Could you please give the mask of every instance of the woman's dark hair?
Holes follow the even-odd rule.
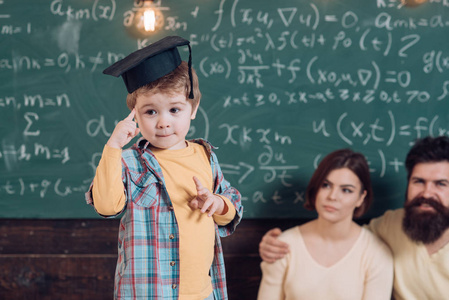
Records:
[[[331,171],[338,169],[347,168],[353,172],[359,179],[361,183],[361,193],[366,190],[366,195],[364,200],[360,207],[357,207],[354,211],[353,217],[356,218],[362,216],[368,209],[372,202],[373,195],[368,164],[364,156],[360,153],[355,152],[350,149],[340,149],[329,154],[321,161],[310,180],[306,190],[306,200],[304,207],[309,210],[316,210],[315,205],[317,193]]]
[[[410,150],[406,158],[405,164],[407,171],[407,179],[409,180],[412,172],[416,164],[423,163],[440,162],[445,161],[449,162],[449,137],[446,136],[432,137],[429,136],[422,139],[417,140],[414,145]]]

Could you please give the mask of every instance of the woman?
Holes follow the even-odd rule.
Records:
[[[363,155],[348,149],[342,149],[331,153],[323,159],[314,173],[307,187],[305,207],[310,210],[316,210],[318,218],[301,225],[294,227],[286,231],[280,236],[281,240],[289,244],[290,252],[283,258],[271,264],[262,261],[261,267],[263,275],[257,300],[295,299],[358,300],[390,300],[393,278],[393,262],[390,250],[369,231],[354,222],[352,218],[362,216],[367,210],[372,200],[372,190],[368,165]]]

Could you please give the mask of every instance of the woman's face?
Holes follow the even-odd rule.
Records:
[[[362,191],[362,185],[358,177],[349,168],[343,168],[339,169],[336,169],[330,172],[321,185],[316,196],[315,207],[319,217],[334,223],[346,220],[352,220],[354,210],[362,204],[366,195],[366,190]]]

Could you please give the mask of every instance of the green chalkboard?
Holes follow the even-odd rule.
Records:
[[[316,165],[324,155],[338,148],[349,147],[365,154],[370,163],[375,191],[375,202],[367,217],[377,216],[387,209],[402,206],[406,183],[403,162],[410,145],[417,138],[428,135],[449,135],[449,4],[445,1],[429,1],[419,6],[405,7],[400,1],[378,0],[288,0],[154,1],[164,15],[164,26],[154,35],[144,38],[135,37],[127,27],[138,5],[130,0],[2,0],[0,4],[0,218],[92,218],[97,216],[85,203],[84,194],[91,181],[103,147],[117,122],[129,114],[125,104],[126,91],[121,80],[102,74],[102,70],[122,57],[167,35],[178,35],[192,41],[193,65],[198,72],[202,94],[200,114],[193,124],[189,138],[203,137],[218,147],[216,151],[227,179],[242,192],[246,218],[306,218],[313,215],[302,207],[305,187]],[[185,60],[188,53],[180,52]]]

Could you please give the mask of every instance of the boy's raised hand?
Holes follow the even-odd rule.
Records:
[[[215,213],[219,214],[223,214],[226,206],[222,198],[213,194],[206,188],[202,185],[199,179],[194,176],[193,179],[195,183],[197,191],[197,197],[188,203],[192,209],[200,209],[202,214],[207,212],[209,217]]]
[[[135,116],[136,112],[135,107],[126,118],[119,122],[116,126],[107,143],[108,146],[115,148],[121,149],[127,144],[136,136],[137,136],[140,131],[137,127],[137,123],[133,120]]]

